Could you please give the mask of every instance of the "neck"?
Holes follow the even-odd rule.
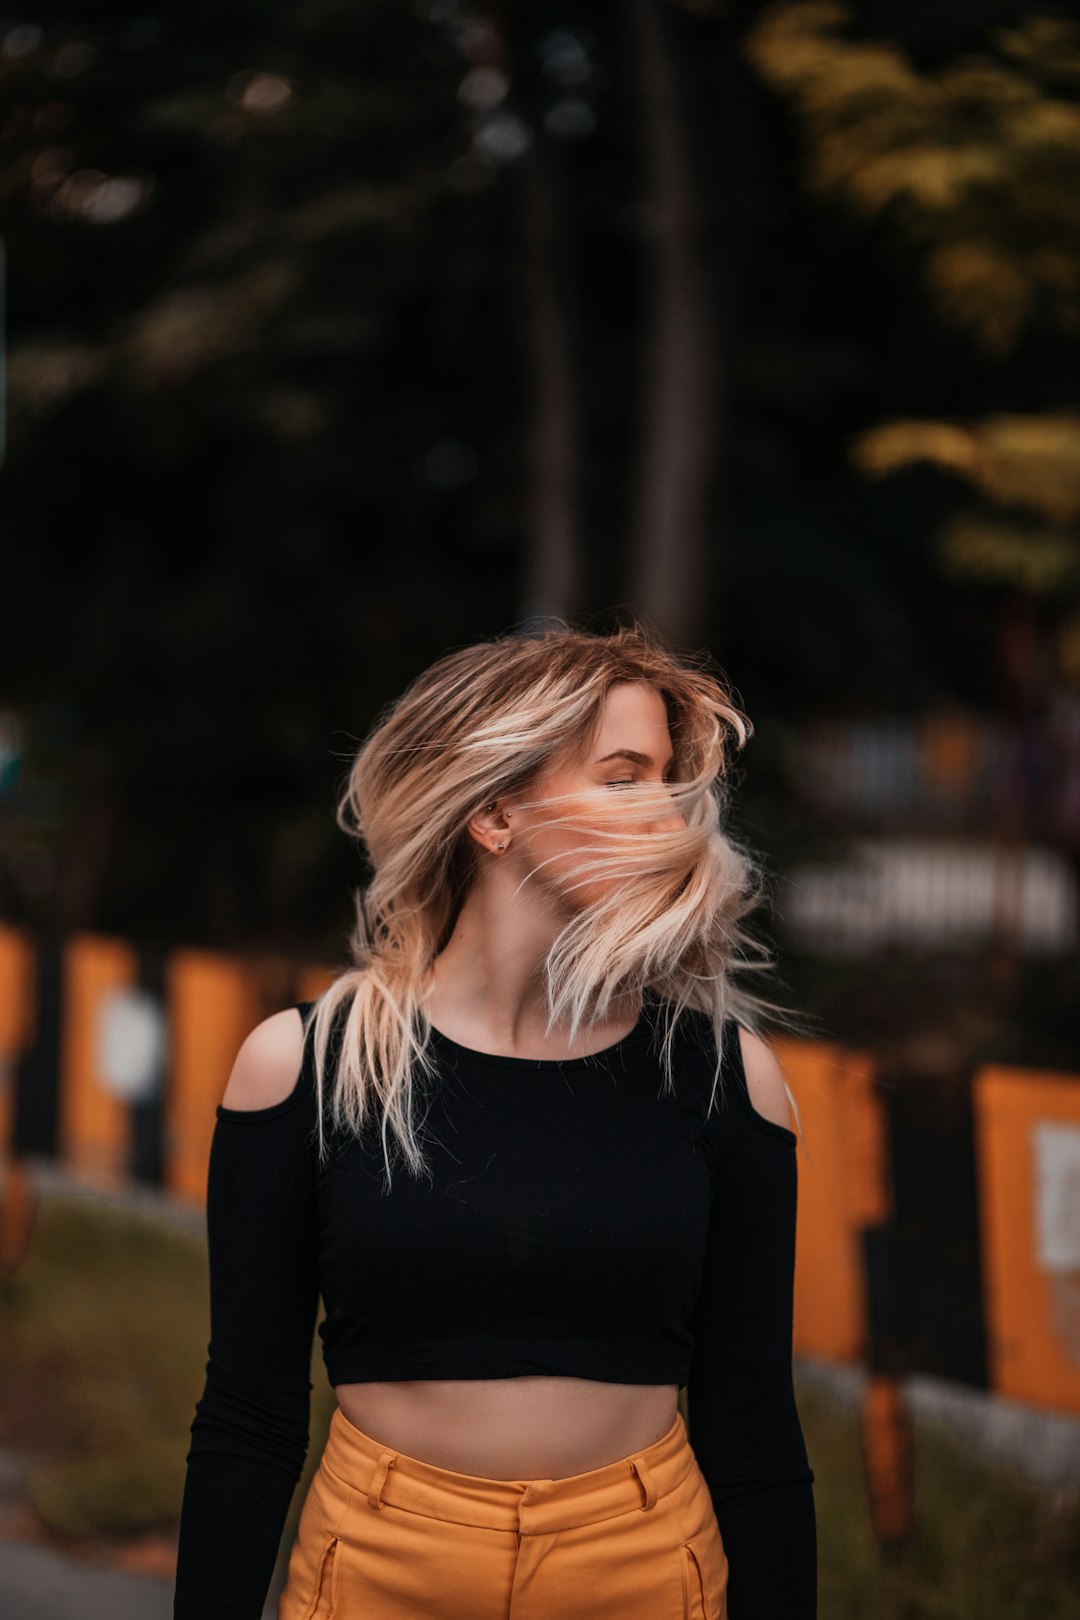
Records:
[[[433,1025],[463,1044],[507,1054],[569,1056],[565,1034],[546,1036],[548,1013],[543,963],[565,921],[520,887],[515,895],[499,870],[475,884],[462,906],[449,940],[434,961],[426,1008]],[[636,1025],[641,1002],[624,997],[608,1018],[579,1033],[577,1045],[594,1049],[619,1039]]]

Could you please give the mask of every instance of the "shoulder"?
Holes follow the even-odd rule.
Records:
[[[748,1098],[755,1113],[773,1124],[793,1131],[791,1111],[784,1073],[772,1047],[767,1040],[741,1026],[737,1026]]]
[[[740,1101],[743,1113],[764,1129],[766,1134],[785,1133],[794,1140],[790,1095],[783,1070],[769,1041],[729,1018],[724,1025],[721,1056]],[[689,1038],[693,1052],[706,1054],[711,1065],[717,1055],[712,1018],[705,1011],[684,1008],[678,1026]]]
[[[249,1111],[271,1107],[283,1101],[294,1091],[303,1064],[304,1038],[302,1016],[298,1007],[291,1007],[270,1016],[254,1027],[243,1041],[236,1056],[222,1101],[223,1107],[239,1111]]]

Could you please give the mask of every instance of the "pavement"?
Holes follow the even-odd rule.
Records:
[[[172,1620],[174,1581],[169,1577],[139,1575],[97,1566],[43,1544],[6,1539],[0,1534],[0,1614],[23,1620]],[[284,1570],[279,1562],[263,1613],[263,1620],[276,1620]]]
[[[24,1620],[172,1620],[172,1583],[164,1580],[97,1568],[41,1545],[0,1539],[0,1612]]]

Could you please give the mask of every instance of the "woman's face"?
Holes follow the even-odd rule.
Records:
[[[601,877],[580,881],[580,857],[586,849],[602,854],[612,847],[589,837],[592,828],[643,834],[682,829],[686,820],[675,810],[657,817],[654,809],[648,818],[634,813],[634,793],[640,783],[656,788],[673,777],[673,750],[664,701],[658,689],[643,681],[619,682],[608,692],[594,740],[584,755],[558,765],[518,798],[524,801],[562,795],[572,798],[547,809],[520,808],[512,799],[506,803],[512,814],[507,826],[511,841],[504,855],[518,880],[526,876],[563,906],[578,911],[597,899],[618,877]],[[610,795],[610,810],[605,802],[600,809],[575,796],[588,792]],[[573,825],[548,826],[553,817],[573,817]]]

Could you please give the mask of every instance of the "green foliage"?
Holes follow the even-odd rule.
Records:
[[[1027,16],[1017,28],[989,30],[984,50],[926,67],[915,63],[901,40],[868,39],[860,30],[854,8],[827,0],[768,6],[744,47],[766,81],[792,101],[803,131],[807,182],[816,194],[848,206],[867,220],[883,219],[918,254],[925,283],[940,317],[961,327],[993,357],[1011,352],[1027,324],[1045,321],[1076,338],[1080,329],[1080,25],[1061,17]]]
[[[180,1510],[192,1418],[204,1377],[209,1328],[205,1239],[196,1221],[190,1230],[84,1197],[52,1195],[40,1201],[28,1259],[0,1299],[0,1408],[7,1435],[28,1454],[28,1498],[46,1526],[59,1534],[83,1537],[131,1534],[176,1522]],[[318,1337],[313,1340],[311,1450],[285,1526],[286,1544],[295,1532],[306,1487],[318,1463],[335,1400],[318,1352]]]
[[[65,1534],[130,1533],[176,1519],[183,1485],[184,1457],[208,1341],[204,1244],[197,1234],[175,1229],[155,1219],[82,1198],[47,1197],[39,1205],[29,1256],[3,1299],[0,1346],[0,1381],[6,1430],[34,1458],[29,1473],[30,1499],[46,1524]]]
[[[151,1439],[140,1429],[123,1433],[123,1406],[112,1389],[100,1409],[104,1427],[97,1447],[67,1461],[38,1466],[29,1471],[29,1500],[44,1523],[54,1532],[78,1538],[91,1538],[98,1535],[130,1535],[174,1520],[178,1495],[182,1491],[184,1466],[173,1437]]]
[[[960,510],[943,526],[941,556],[944,571],[970,582],[1011,585],[1034,596],[1061,597],[1075,603],[1080,596],[1080,412],[1048,411],[1036,414],[991,416],[968,424],[920,420],[893,420],[856,436],[851,458],[866,476],[880,478],[924,463],[938,468],[983,498],[982,505]],[[1072,674],[1065,646],[1080,620],[1066,618],[1058,662]]]
[[[856,1412],[809,1382],[798,1381],[797,1396],[815,1479],[820,1575],[820,1613],[836,1620],[971,1620],[1076,1620],[1076,1581],[1080,1568],[1080,1492],[1058,1496],[1036,1487],[1013,1469],[988,1465],[948,1431],[919,1421],[916,1425],[916,1535],[902,1551],[882,1552],[873,1536],[863,1487]]]
[[[848,211],[917,266],[936,319],[961,331],[995,365],[1039,332],[1074,341],[1080,334],[1080,24],[1061,16],[1025,15],[1015,27],[987,27],[979,49],[940,61],[918,63],[902,39],[868,38],[854,8],[834,0],[801,0],[766,7],[744,46],[762,78],[792,107],[803,141],[803,171],[811,193]],[[1052,631],[1058,674],[1075,684],[1077,665],[1080,492],[1076,411],[1052,410],[971,420],[886,420],[855,435],[851,457],[862,472],[876,478],[923,463],[964,480],[983,497],[983,504],[960,511],[942,525],[940,552],[943,572],[964,582],[1060,598],[1064,606]]]

